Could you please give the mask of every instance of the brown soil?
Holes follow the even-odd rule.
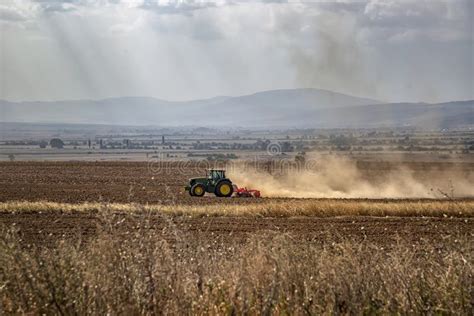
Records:
[[[203,175],[205,171],[198,168],[179,169],[177,165],[171,165],[163,172],[154,171],[154,167],[144,162],[135,163],[127,162],[100,162],[96,163],[84,162],[9,162],[0,164],[0,202],[16,200],[61,202],[72,203],[99,201],[121,203],[171,203],[175,202],[192,204],[197,202],[183,190],[189,178]],[[212,197],[204,197],[199,203],[212,203],[217,200]],[[219,203],[223,203],[225,199],[219,199]],[[234,200],[228,202],[239,203]]]
[[[346,238],[362,241],[366,239],[385,245],[396,243],[398,237],[402,236],[415,243],[426,240],[441,244],[446,236],[464,236],[473,237],[474,221],[469,218],[419,218],[335,217],[329,218],[307,217],[274,218],[264,217],[191,217],[181,216],[165,217],[161,215],[136,215],[114,214],[114,223],[126,220],[117,228],[125,233],[135,231],[138,224],[149,223],[149,228],[160,230],[169,240],[205,240],[211,244],[215,241],[222,240],[232,243],[244,241],[250,234],[272,231],[279,233],[288,233],[298,239],[323,243],[336,241]],[[166,203],[195,204],[197,200],[183,191],[183,186],[189,177],[202,175],[204,171],[196,167],[184,169],[172,164],[168,165],[165,173],[153,172],[148,163],[112,162],[6,162],[0,164],[0,202],[17,200],[77,203],[89,201],[103,201],[119,203]],[[105,220],[99,213],[86,213],[60,214],[56,212],[37,213],[39,212],[5,213],[0,213],[0,224],[17,228],[26,244],[31,243],[43,245],[49,245],[63,238],[69,239],[86,240],[96,235],[103,225],[98,225]],[[267,199],[219,199],[211,196],[199,199],[199,203],[261,203]],[[374,171],[375,166],[371,165],[370,170]]]
[[[39,213],[34,211],[27,213],[0,213],[0,223],[8,227],[15,227],[21,235],[24,242],[28,244],[50,245],[61,239],[86,240],[92,237],[109,225],[103,225],[105,221],[120,232],[125,234],[135,232],[140,228],[160,230],[164,237],[173,242],[184,240],[191,243],[198,241],[212,244],[218,241],[237,243],[243,242],[250,234],[260,234],[269,232],[281,234],[286,233],[299,240],[308,242],[329,243],[343,240],[372,241],[387,247],[395,243],[402,237],[414,244],[428,240],[435,244],[442,245],[445,238],[455,236],[473,238],[474,222],[471,218],[415,218],[393,217],[389,218],[371,217],[333,217],[329,218],[307,217],[276,218],[272,217],[193,217],[181,216],[165,217],[161,215],[137,215],[113,214],[106,219],[99,214],[87,213],[61,214],[54,212]]]
[[[184,190],[184,186],[190,177],[202,176],[206,171],[197,164],[192,165],[188,164],[170,163],[160,166],[156,164],[144,162],[0,162],[0,202],[20,200],[31,201],[45,201],[70,203],[93,202],[99,201],[121,203],[165,203],[196,204],[196,199],[189,196]],[[430,172],[437,172],[455,167],[459,172],[470,173],[474,171],[474,164],[467,163],[454,165],[443,163],[403,163],[415,172],[417,177],[423,178],[430,177]],[[383,179],[385,173],[398,166],[385,162],[358,162],[357,166],[366,177]],[[239,203],[258,203],[264,200],[234,199],[216,199],[213,195],[199,199],[199,204],[226,203],[234,204]]]

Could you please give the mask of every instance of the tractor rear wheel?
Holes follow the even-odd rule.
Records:
[[[193,185],[190,190],[190,194],[193,196],[201,197],[204,196],[206,189],[205,191],[205,186],[202,184],[198,183],[194,185]]]
[[[233,193],[233,187],[230,181],[222,181],[218,183],[215,189],[215,195],[219,197],[231,197]]]

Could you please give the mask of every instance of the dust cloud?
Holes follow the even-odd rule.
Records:
[[[236,165],[230,171],[231,179],[239,186],[261,190],[263,197],[321,198],[450,198],[474,196],[474,175],[457,170],[429,170],[415,171],[402,165],[388,170],[382,168],[378,170],[361,170],[357,166],[356,162],[349,159],[337,157],[327,157],[316,162],[306,162],[302,168],[294,168],[286,163],[282,166],[277,164],[269,171],[263,168],[250,165]]]

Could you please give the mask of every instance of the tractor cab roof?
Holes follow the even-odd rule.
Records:
[[[225,171],[225,169],[217,169],[209,168],[206,170],[211,171]]]

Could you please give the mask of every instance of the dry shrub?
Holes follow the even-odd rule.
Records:
[[[321,314],[373,314],[378,313],[401,314],[468,314],[472,313],[473,252],[472,237],[447,238],[441,246],[425,242],[415,247],[402,239],[385,249],[374,243],[347,240],[329,245],[298,240],[290,235],[270,233],[250,236],[246,242],[236,245],[215,240],[198,240],[188,237],[170,224],[165,229],[175,230],[174,238],[166,240],[144,220],[135,219],[129,230],[123,228],[123,217],[108,216],[103,218],[97,237],[86,243],[62,240],[55,247],[41,248],[26,245],[14,231],[3,228],[0,233],[0,309],[1,313],[66,314]]]

